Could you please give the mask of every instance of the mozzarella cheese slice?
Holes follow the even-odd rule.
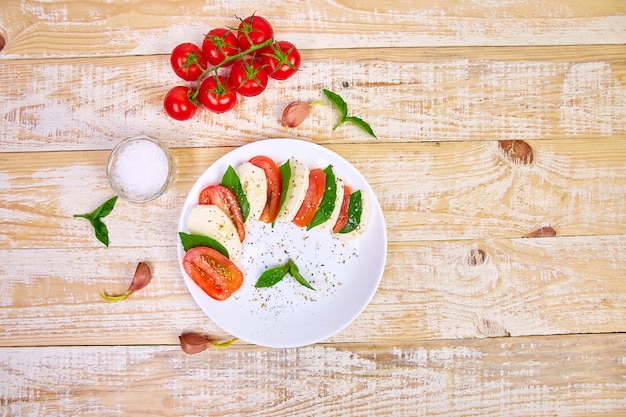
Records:
[[[349,242],[354,240],[359,237],[365,232],[367,224],[368,223],[371,211],[369,195],[365,191],[361,190],[362,206],[362,210],[360,222],[358,226],[352,231],[348,233],[333,233],[333,236],[336,237],[345,242]]]
[[[238,166],[235,170],[240,180],[243,190],[246,195],[250,208],[249,214],[246,220],[246,226],[250,225],[254,222],[258,221],[267,201],[267,180],[263,169],[248,162],[245,162]]]
[[[328,220],[312,229],[317,231],[324,232],[331,232],[339,216],[343,200],[344,192],[344,183],[342,179],[338,177],[335,177],[336,191],[336,197],[334,203],[334,207],[330,217]]]
[[[193,207],[188,216],[188,227],[191,234],[208,236],[222,244],[227,250],[229,254],[229,258],[233,261],[240,259],[243,252],[243,246],[240,240],[235,226],[232,221],[218,206],[210,204],[201,204]]]
[[[309,184],[309,169],[299,160],[291,158],[289,162],[291,173],[290,181],[287,190],[287,195],[283,205],[277,217],[277,220],[287,222],[292,221],[297,213],[305,198]]]

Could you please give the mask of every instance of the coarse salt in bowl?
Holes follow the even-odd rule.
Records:
[[[175,161],[168,149],[160,141],[145,135],[123,139],[112,151],[107,162],[107,175],[110,185],[117,195],[127,201],[137,203],[143,203],[151,201],[162,195],[167,190],[174,180],[176,169]]]

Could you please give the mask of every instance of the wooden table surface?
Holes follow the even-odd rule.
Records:
[[[418,416],[588,416],[626,415],[626,3],[622,1],[353,1],[263,2],[188,0],[137,1],[7,0],[0,1],[0,124],[0,416]],[[229,348],[188,355],[180,350],[178,335],[193,330],[220,340],[230,338],[195,304],[182,279],[176,254],[177,224],[183,202],[196,179],[217,158],[242,145],[266,138],[300,138],[328,147],[350,161],[369,181],[383,209],[389,240],[386,266],[379,289],[364,312],[344,330],[322,343],[291,349],[263,348],[240,340]],[[293,78],[272,84],[261,96],[241,100],[234,111],[220,115],[202,112],[186,123],[165,117],[161,101],[171,86],[182,84],[169,67],[169,53],[178,42],[199,42],[210,28],[233,25],[254,11],[272,22],[278,39],[292,40],[302,52],[303,66]],[[119,201],[107,221],[111,242],[108,248],[96,240],[88,223],[72,215],[91,211],[113,195],[104,171],[111,148],[123,138],[142,133],[162,139],[178,160],[178,178],[170,192],[143,206]],[[378,140],[350,125],[331,130],[338,114],[329,106],[317,106],[307,120],[294,130],[280,126],[281,110],[292,101],[323,100],[323,88],[340,93],[352,112],[370,123]],[[99,291],[124,291],[138,261],[148,261],[154,274],[150,284],[120,303],[103,302]],[[508,140],[532,153],[532,161],[515,159]]]

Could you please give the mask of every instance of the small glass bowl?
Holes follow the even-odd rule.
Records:
[[[143,203],[151,201],[162,195],[174,183],[176,172],[176,162],[169,149],[156,139],[145,135],[135,136],[122,141],[114,147],[109,157],[107,165],[107,177],[110,184],[115,193],[124,200],[135,203]]]

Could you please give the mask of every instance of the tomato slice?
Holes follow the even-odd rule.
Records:
[[[338,217],[336,222],[333,228],[333,233],[338,233],[344,227],[348,220],[348,212],[351,192],[351,188],[344,184],[344,191],[342,203]]]
[[[324,194],[326,183],[326,173],[321,169],[317,168],[310,171],[309,174],[309,184],[305,198],[302,204],[293,220],[293,223],[300,227],[305,227],[311,222],[319,206]]]
[[[231,261],[226,257],[217,251],[208,247],[200,246],[191,249],[187,251],[183,259],[183,266],[186,272],[198,286],[212,298],[221,301],[228,298],[243,285],[244,276],[240,269]]]
[[[220,184],[216,184],[207,187],[201,191],[198,200],[200,204],[212,204],[217,206],[229,216],[235,226],[241,242],[245,239],[245,226],[240,206],[236,196],[230,189]]]
[[[271,159],[265,156],[257,156],[249,160],[250,163],[264,170],[267,181],[267,199],[266,204],[260,217],[260,220],[267,223],[272,223],[277,217],[280,206],[280,201],[282,190],[282,179],[278,165]]]

